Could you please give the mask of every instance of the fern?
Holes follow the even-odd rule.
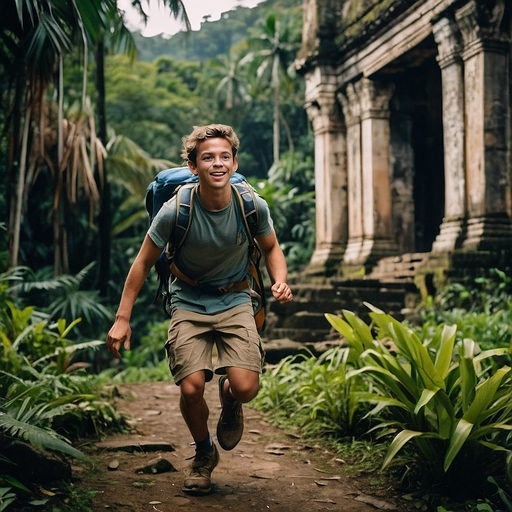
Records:
[[[63,437],[52,431],[43,429],[18,420],[0,411],[0,432],[2,431],[7,435],[16,438],[22,439],[27,441],[35,447],[59,451],[66,454],[81,460],[88,460],[88,457],[80,451],[72,447]]]

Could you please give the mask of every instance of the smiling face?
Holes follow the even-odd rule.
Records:
[[[233,157],[233,152],[232,147],[229,141],[223,138],[217,137],[211,137],[198,142],[196,153],[196,162],[188,161],[189,170],[194,174],[198,175],[200,187],[203,191],[208,190],[218,190],[229,186],[229,179],[236,170],[238,166],[237,157]]]

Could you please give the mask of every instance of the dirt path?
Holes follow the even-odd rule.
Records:
[[[366,512],[378,510],[406,510],[388,496],[379,496],[364,479],[350,479],[341,475],[340,468],[343,463],[320,448],[306,446],[303,441],[288,435],[263,420],[261,413],[244,406],[245,430],[240,444],[230,452],[220,451],[221,461],[213,473],[212,493],[208,496],[192,497],[182,492],[181,487],[190,463],[187,458],[193,456],[194,448],[190,444],[191,438],[180,414],[178,402],[179,390],[172,382],[124,384],[120,388],[122,397],[117,400],[117,406],[129,414],[134,429],[131,435],[111,437],[95,445],[91,451],[95,468],[76,467],[74,473],[77,477],[76,487],[99,490],[94,499],[93,512],[106,510],[135,512],[192,510],[196,512],[213,511],[232,511],[321,512],[325,511]],[[206,397],[210,408],[210,430],[214,435],[220,410],[217,392],[217,378],[207,385]],[[161,458],[171,463],[175,471],[152,474],[138,474],[137,470]],[[126,451],[130,446],[140,449],[131,453]]]

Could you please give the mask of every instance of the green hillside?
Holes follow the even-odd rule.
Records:
[[[200,30],[188,32],[180,32],[168,38],[162,36],[144,37],[138,32],[134,33],[134,38],[139,54],[139,61],[152,62],[157,58],[163,56],[170,57],[176,60],[202,62],[216,57],[221,54],[226,54],[231,46],[237,43],[248,35],[253,27],[271,11],[279,12],[280,10],[301,5],[303,0],[265,0],[253,8],[239,6],[224,13],[220,20],[202,22]]]

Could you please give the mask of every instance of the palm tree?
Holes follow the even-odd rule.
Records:
[[[2,73],[2,98],[6,121],[3,132],[8,135],[9,157],[6,172],[10,186],[9,241],[9,268],[18,264],[21,218],[30,188],[42,165],[53,166],[55,186],[60,189],[63,183],[61,173],[66,167],[65,125],[70,125],[64,121],[63,63],[65,54],[80,48],[84,57],[84,75],[82,101],[85,107],[85,86],[89,49],[95,47],[98,59],[99,127],[97,138],[93,117],[89,118],[87,151],[75,152],[83,168],[96,169],[98,186],[93,186],[90,180],[85,181],[90,185],[86,190],[94,201],[99,190],[105,218],[100,218],[100,227],[106,235],[101,238],[109,239],[108,207],[109,201],[106,172],[102,167],[103,152],[99,150],[100,144],[106,145],[106,124],[104,106],[103,58],[105,43],[105,33],[109,35],[109,43],[112,48],[122,47],[133,54],[133,39],[124,25],[116,0],[5,0],[3,15],[0,20],[0,69]],[[46,91],[53,85],[57,98],[56,121],[49,131],[54,133],[55,154],[50,158],[44,135],[48,133]],[[176,17],[180,16],[190,26],[181,0],[162,0]],[[65,268],[61,248],[56,248],[56,273]],[[132,4],[146,17],[141,1],[134,0]],[[63,203],[54,200],[54,211],[58,211]],[[58,233],[53,236],[58,245],[62,238]],[[54,226],[58,225],[58,213],[54,213]],[[61,197],[58,191],[54,196]]]
[[[219,80],[214,93],[216,99],[221,102],[227,111],[233,112],[234,116],[234,120],[236,120],[236,114],[240,112],[240,107],[245,103],[250,100],[249,89],[249,84],[246,74],[242,71],[240,63],[243,53],[247,50],[243,47],[237,46],[232,46],[227,54],[220,55],[215,59],[209,62],[209,69],[213,77]]]
[[[100,197],[99,234],[99,288],[102,296],[107,295],[110,272],[111,233],[112,219],[110,207],[110,196],[109,181],[107,177],[107,167],[103,169],[104,175],[100,177]],[[125,42],[124,38],[117,39],[117,35],[126,30],[122,17],[117,10],[115,15],[110,17],[113,30],[102,33],[96,44],[96,85],[98,98],[97,105],[99,132],[99,137],[103,144],[107,145],[107,124],[105,104],[105,80],[104,75],[105,35],[109,34],[110,42],[114,48],[118,48]],[[192,29],[182,0],[157,0],[170,9],[172,15],[183,22],[187,30]],[[144,22],[147,22],[148,17],[141,0],[132,0],[132,6],[137,9]],[[128,49],[133,58],[134,54],[129,45]],[[130,36],[130,46],[133,42]]]
[[[270,13],[260,28],[260,36],[249,39],[250,44],[254,49],[245,56],[240,63],[241,65],[250,64],[256,67],[256,76],[260,84],[269,84],[273,94],[273,155],[274,165],[278,164],[280,152],[280,120],[285,121],[281,113],[280,100],[282,86],[293,87],[291,78],[294,72],[293,63],[300,41],[300,29],[291,10],[290,17],[285,19],[283,23],[275,13]],[[289,133],[289,128],[285,126]]]
[[[3,107],[7,113],[4,131],[8,136],[9,154],[7,173],[10,185],[9,246],[9,267],[17,266],[19,249],[21,216],[33,179],[45,158],[45,135],[47,131],[47,105],[45,99],[48,88],[53,85],[57,99],[57,112],[55,125],[56,173],[60,174],[65,155],[63,104],[63,57],[77,47],[83,48],[86,57],[88,45],[94,42],[104,24],[104,14],[116,10],[116,0],[7,0],[2,6],[4,10],[0,23],[0,60],[4,77]]]

